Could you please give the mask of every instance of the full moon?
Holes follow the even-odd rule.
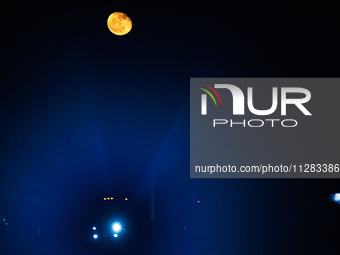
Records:
[[[124,35],[128,33],[131,30],[132,26],[132,22],[130,18],[125,14],[121,12],[114,12],[108,17],[107,24],[110,31],[116,35]]]

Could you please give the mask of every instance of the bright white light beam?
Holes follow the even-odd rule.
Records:
[[[118,223],[114,223],[112,227],[113,231],[117,233],[120,232],[121,228],[121,225]]]

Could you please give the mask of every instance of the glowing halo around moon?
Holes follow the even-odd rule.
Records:
[[[116,35],[124,35],[128,33],[129,33],[132,28],[132,22],[130,18],[125,14],[121,12],[114,12],[108,17],[107,24],[108,27],[111,32]]]

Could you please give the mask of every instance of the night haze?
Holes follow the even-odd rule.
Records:
[[[190,179],[190,97],[189,84],[192,77],[338,77],[338,7],[324,4],[261,4],[250,1],[243,4],[234,2],[226,3],[211,2],[205,4],[166,2],[98,1],[16,2],[6,1],[1,10],[0,133],[0,238],[0,254],[339,254],[338,246],[340,209],[334,194],[340,192],[339,179]],[[295,144],[286,144],[276,151],[270,150],[273,139],[260,142],[249,134],[230,138],[232,145],[249,138],[249,147],[227,150],[226,157],[237,157],[244,154],[255,160],[267,150],[279,159],[285,157],[294,146],[300,146],[298,137],[289,137]],[[107,26],[107,17],[114,12],[123,12],[131,18],[134,27],[124,36],[112,35]],[[99,224],[112,226],[116,216],[111,211],[116,211],[122,225],[113,241],[102,241]],[[331,118],[326,125],[335,142],[339,140],[338,131]],[[336,105],[337,94],[333,94],[319,104],[330,108]],[[305,133],[320,141],[324,134],[311,126]],[[323,149],[316,146],[311,151],[322,154]],[[296,158],[310,152],[302,151]],[[312,113],[318,114],[318,109],[311,109]]]

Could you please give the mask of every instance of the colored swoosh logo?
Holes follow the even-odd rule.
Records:
[[[204,83],[198,82],[199,83],[209,88],[217,97],[218,98],[221,105],[222,107],[222,102],[219,95],[215,89],[209,85]],[[213,100],[215,104],[216,107],[217,105],[216,101],[214,97],[208,90],[202,88],[198,88],[206,92]]]

